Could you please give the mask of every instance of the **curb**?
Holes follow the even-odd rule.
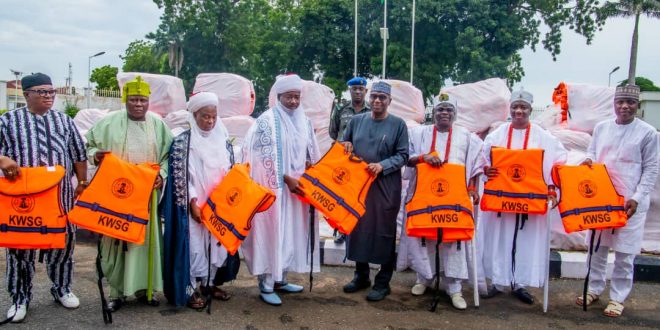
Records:
[[[586,275],[587,269],[586,264],[588,255],[585,251],[569,252],[552,250],[550,256],[550,278],[584,279]],[[660,256],[652,255],[639,255],[635,257],[634,266],[634,282],[640,281],[660,283]],[[341,266],[345,266],[350,267],[354,266],[354,262],[348,260],[344,260],[346,255],[345,244],[335,244],[332,238],[320,239],[320,259],[322,265]],[[613,267],[614,259],[614,253],[610,252],[608,257],[607,278],[610,279]]]

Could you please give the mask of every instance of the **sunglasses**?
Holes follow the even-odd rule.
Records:
[[[383,102],[388,99],[389,96],[385,94],[370,94],[370,98],[371,100],[375,100],[377,99]]]
[[[26,90],[26,92],[32,92],[36,93],[40,96],[42,97],[49,96],[54,96],[56,95],[56,91],[57,90],[53,89],[48,90],[42,89],[38,90]]]

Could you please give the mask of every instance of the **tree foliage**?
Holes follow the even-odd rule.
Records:
[[[647,78],[639,76],[638,76],[636,77],[635,78],[635,85],[639,86],[641,91],[660,91],[660,87],[656,86],[653,81]],[[619,85],[620,86],[624,86],[628,84],[628,79],[624,79]]]
[[[122,69],[123,72],[133,72],[156,73],[160,73],[164,72],[164,67],[167,55],[157,50],[152,42],[141,40],[135,40],[128,45],[124,55],[120,55],[120,57],[124,62]]]
[[[97,89],[119,90],[118,82],[116,77],[118,72],[118,68],[109,65],[105,65],[94,69],[91,74],[90,81],[97,84]]]
[[[599,16],[603,19],[614,17],[634,18],[634,26],[631,44],[631,50],[630,54],[628,80],[631,81],[635,81],[636,67],[638,47],[638,40],[639,20],[641,15],[645,15],[651,18],[660,18],[660,1],[656,0],[623,0],[615,2],[608,2],[600,9]]]
[[[297,72],[305,79],[320,79],[339,93],[345,89],[345,81],[353,76],[354,56],[354,0],[153,0],[164,11],[158,30],[146,36],[155,43],[153,49],[166,49],[172,43],[181,44],[185,57],[180,74],[188,89],[192,87],[196,75],[203,72],[230,72],[242,75],[254,81],[258,106],[264,107],[269,89],[277,73]],[[526,47],[536,48],[540,45],[555,58],[561,51],[561,28],[566,27],[584,36],[588,44],[604,21],[597,0],[529,0],[525,1],[417,0],[415,27],[415,42],[414,83],[426,96],[437,93],[447,79],[457,83],[466,83],[492,77],[504,77],[511,83],[521,80],[524,74],[519,51]],[[387,51],[387,78],[410,80],[411,24],[411,0],[389,0],[388,5],[389,36]],[[383,3],[375,0],[360,0],[358,14],[358,74],[369,77],[380,77],[382,68],[382,40],[379,33],[383,23]]]

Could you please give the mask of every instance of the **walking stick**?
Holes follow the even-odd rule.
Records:
[[[148,231],[149,237],[148,265],[148,271],[147,294],[147,299],[150,303],[153,299],[153,271],[154,263],[155,235],[154,226],[158,220],[157,213],[155,208],[157,204],[157,193],[155,189],[152,192],[151,203],[151,207],[149,227]]]
[[[314,261],[315,237],[315,208],[310,205],[309,208],[310,219],[309,217],[310,225],[309,229],[310,243],[310,271],[309,278],[310,286],[309,291],[312,292],[313,282],[313,269]]]
[[[550,239],[551,235],[550,234],[551,228],[550,217],[546,211],[546,223],[547,227],[546,236],[547,251],[546,258],[547,256],[547,261],[545,265],[545,278],[544,287],[543,308],[543,313],[547,313],[548,308],[549,282],[550,255]]]
[[[477,263],[477,259],[476,242],[477,238],[476,234],[478,214],[478,206],[474,208],[474,221],[475,233],[471,243],[472,265],[473,280],[474,302],[475,307],[478,308],[480,304],[479,298],[478,285]]]

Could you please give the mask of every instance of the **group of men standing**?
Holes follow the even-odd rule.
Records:
[[[122,97],[127,109],[109,114],[86,133],[86,145],[69,117],[51,108],[56,93],[48,76],[36,73],[22,79],[27,106],[0,116],[0,168],[10,181],[20,175],[20,167],[63,165],[68,174],[61,184],[63,209],[72,209],[74,199],[87,186],[87,164],[98,165],[108,151],[130,163],[152,162],[161,165],[154,187],[162,201],[151,205],[152,219],[164,218],[164,228],[156,222],[141,246],[103,237],[100,246],[101,267],[110,287],[110,312],[119,309],[130,295],[151,306],[159,304],[151,292],[163,291],[171,304],[199,309],[207,306],[209,298],[226,300],[232,297],[219,286],[235,278],[240,262],[237,256],[230,256],[202,224],[200,210],[213,189],[234,165],[234,153],[226,129],[218,118],[218,100],[216,94],[203,92],[191,96],[188,104],[190,129],[174,138],[162,120],[148,111],[150,87],[139,77],[123,86]],[[403,195],[410,199],[416,178],[415,166],[422,162],[438,167],[448,163],[464,165],[468,194],[476,205],[479,200],[479,183],[500,175],[501,169],[491,166],[490,147],[509,146],[513,149],[536,148],[544,149],[543,175],[548,183],[552,166],[565,163],[567,151],[553,135],[531,122],[532,95],[524,90],[512,93],[510,112],[512,120],[489,134],[483,142],[474,134],[454,124],[461,105],[453,99],[440,96],[433,106],[433,124],[408,130],[403,120],[387,111],[392,101],[391,86],[385,82],[373,83],[366,103],[366,80],[358,77],[348,81],[352,102],[331,113],[330,136],[367,163],[367,170],[376,177],[366,197],[366,212],[347,239],[347,258],[356,262],[354,278],[342,288],[348,294],[370,288],[366,299],[379,302],[391,292],[389,283],[395,269],[415,269],[418,277],[411,294],[420,296],[436,279],[442,282],[455,309],[467,308],[460,289],[463,280],[478,278],[482,297],[492,297],[511,285],[512,293],[524,303],[534,303],[534,298],[525,288],[543,286],[548,244],[545,235],[549,229],[542,215],[525,215],[522,227],[512,215],[488,211],[480,213],[477,232],[479,274],[470,274],[468,263],[472,241],[441,244],[441,271],[437,274],[432,264],[435,242],[402,235],[397,262],[396,247],[397,218]],[[287,281],[287,272],[319,271],[318,221],[297,195],[304,195],[298,177],[321,157],[314,130],[301,105],[302,80],[295,74],[278,78],[273,87],[278,99],[276,105],[259,116],[247,133],[242,148],[242,160],[249,163],[252,179],[275,192],[276,201],[268,211],[256,215],[241,249],[250,274],[256,275],[261,299],[270,306],[283,304],[279,292],[300,293],[304,287]],[[658,170],[658,140],[654,128],[634,117],[639,103],[639,89],[635,85],[617,88],[614,104],[616,118],[597,125],[585,165],[595,162],[606,164],[618,192],[626,197],[627,227],[602,233],[602,247],[594,256],[587,305],[597,300],[605,288],[605,270],[608,247],[615,250],[616,259],[606,316],[621,316],[624,301],[632,288],[633,258],[639,251],[646,213]],[[6,315],[18,323],[25,318],[31,297],[35,251],[7,249],[7,288],[14,303]],[[75,228],[68,224],[66,248],[45,251],[53,298],[67,308],[79,307],[78,299],[71,290]],[[558,192],[553,185],[548,187],[549,200],[556,206]],[[371,286],[369,263],[381,265]],[[78,183],[75,190],[69,179],[74,173]],[[402,187],[403,177],[411,181],[410,187]]]

